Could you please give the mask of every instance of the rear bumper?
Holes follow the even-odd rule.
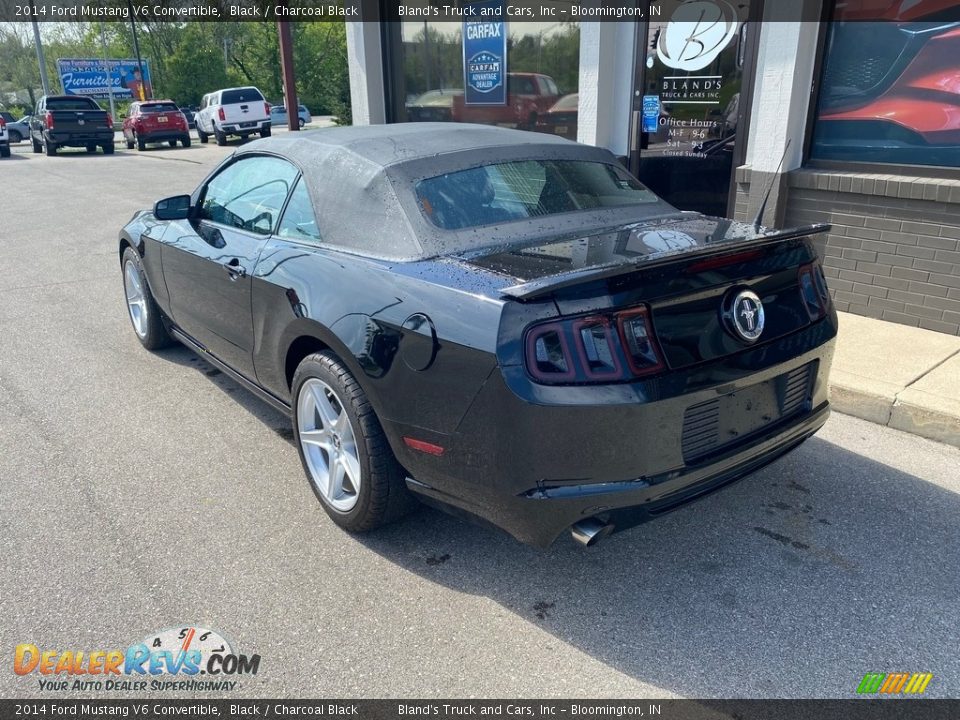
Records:
[[[43,135],[45,140],[52,142],[59,146],[76,147],[82,147],[90,143],[102,144],[107,143],[112,143],[114,140],[114,133],[112,130],[83,132],[59,132],[55,131],[44,131]]]
[[[399,460],[412,473],[412,491],[483,518],[522,541],[545,548],[575,522],[597,516],[621,530],[653,518],[716,490],[777,459],[815,433],[829,417],[828,380],[836,331],[836,315],[832,315],[802,331],[711,365],[672,373],[658,380],[601,388],[571,388],[570,399],[580,404],[550,405],[528,403],[507,388],[500,370],[494,371],[454,434],[425,434],[425,430],[384,425],[389,435],[408,434],[445,447],[443,456],[427,458],[393,442]],[[732,395],[750,398],[750,389],[804,369],[810,367],[806,398],[788,414],[718,443],[714,450],[690,455],[690,443],[685,443],[684,424],[689,408]]]
[[[219,130],[226,134],[230,134],[251,133],[266,129],[271,127],[271,120],[261,120],[259,121],[253,121],[238,123],[226,123],[218,126]]]
[[[147,143],[154,143],[175,140],[180,140],[189,137],[189,130],[185,129],[177,130],[162,130],[143,134],[139,136]]]

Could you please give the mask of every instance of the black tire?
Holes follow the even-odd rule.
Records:
[[[138,151],[144,151],[146,148],[146,141],[139,136],[136,135],[134,136]]]
[[[91,154],[96,152],[97,148],[97,145],[93,143],[90,143],[85,146],[86,152]]]
[[[191,145],[191,139],[189,135],[185,135],[181,140],[181,143],[184,148],[189,148]],[[175,142],[174,145],[175,147]]]
[[[261,138],[271,137],[271,129],[272,128],[268,127],[260,130],[259,133]]]
[[[175,140],[169,140],[168,143],[169,147],[174,148],[176,148],[177,144],[177,141]]]
[[[147,350],[157,350],[172,345],[174,341],[169,334],[164,323],[162,314],[154,299],[146,281],[146,277],[139,254],[132,247],[126,247],[122,257],[121,268],[122,276],[126,271],[127,262],[134,263],[143,281],[143,293],[147,308],[147,324],[146,332],[143,337],[137,332],[128,308],[128,315],[136,337]]]
[[[32,145],[33,153],[38,154],[42,153],[44,148],[42,144],[35,139],[31,138]]]
[[[9,158],[11,155],[11,149],[8,144],[3,144],[5,145],[0,145],[0,158]]]
[[[294,409],[292,423],[299,455],[310,485],[325,511],[337,525],[351,532],[367,532],[399,519],[414,509],[417,503],[406,487],[402,469],[394,456],[374,410],[364,392],[351,373],[337,356],[325,351],[306,356],[297,368],[292,383]],[[349,512],[339,511],[328,504],[311,479],[310,470],[299,439],[299,415],[297,409],[300,392],[305,382],[312,377],[323,381],[335,392],[337,401],[346,412],[354,430],[359,459],[361,482],[356,503]]]
[[[114,142],[110,142],[103,145],[102,149],[105,155],[110,155],[114,154],[115,150],[115,146]]]
[[[299,117],[298,122],[298,126],[301,130],[304,127],[305,123],[303,119]]]
[[[225,146],[227,141],[226,134],[220,131],[214,126],[214,131],[216,142],[218,146]]]
[[[133,140],[126,137],[125,141],[127,149],[131,150],[133,149],[135,144]]]
[[[9,130],[9,143],[17,143],[22,142],[23,138],[19,132],[15,130]]]
[[[50,141],[45,141],[45,151],[47,156],[55,156],[57,153],[57,144]]]
[[[201,144],[207,144],[210,137],[197,126],[197,132],[198,138]]]

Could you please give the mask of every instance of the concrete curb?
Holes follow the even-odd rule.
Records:
[[[838,313],[840,326],[830,379],[831,404],[836,411],[937,441],[960,447],[960,337],[846,313]]]
[[[960,448],[960,408],[955,412],[930,407],[927,403],[918,403],[914,398],[916,392],[908,388],[896,395],[891,396],[880,391],[848,386],[841,381],[830,380],[830,398],[832,407],[835,411]]]

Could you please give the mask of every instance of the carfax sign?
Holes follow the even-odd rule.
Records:
[[[491,2],[470,3],[467,7],[471,19],[464,21],[462,31],[464,82],[464,105],[505,105],[507,101],[507,34],[503,3],[499,0]]]
[[[138,100],[151,98],[152,94],[149,68],[146,60],[142,60],[143,77],[136,59],[105,60],[101,59],[57,59],[57,65],[64,93],[70,95],[82,95],[95,98],[106,98],[110,95],[108,87],[112,85],[113,98],[119,99]]]

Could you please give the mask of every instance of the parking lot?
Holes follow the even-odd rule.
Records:
[[[158,630],[190,624],[219,630],[240,652],[262,656],[259,674],[239,679],[238,697],[532,696],[537,697],[851,697],[865,672],[933,672],[926,696],[960,695],[958,518],[960,514],[959,450],[836,414],[820,434],[784,459],[706,500],[584,550],[563,537],[547,552],[520,545],[509,537],[427,509],[374,535],[354,537],[332,526],[304,479],[287,419],[181,346],[151,355],[138,345],[125,310],[116,234],[133,213],[161,197],[190,191],[237,143],[224,148],[212,144],[91,155],[71,149],[49,158],[20,143],[0,166],[5,188],[0,213],[0,499],[9,542],[0,574],[0,645],[8,655],[21,642],[52,649],[124,648]],[[42,696],[35,675],[22,677],[0,672],[2,697]]]

